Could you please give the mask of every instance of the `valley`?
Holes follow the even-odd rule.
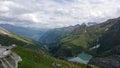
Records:
[[[5,57],[1,58],[0,62],[1,62],[0,66],[3,68],[16,68],[17,65],[17,68],[57,68],[55,67],[64,68],[73,68],[71,67],[78,68],[84,68],[87,66],[83,64],[71,63],[73,62],[67,62],[67,61],[52,57],[53,56],[50,56],[46,48],[40,44],[25,37],[12,33],[8,31],[3,28],[1,28],[0,31],[0,39],[1,43],[0,44],[5,46],[1,46],[2,50],[1,48],[1,53],[0,53],[2,56],[3,51],[7,49],[4,48],[11,49],[9,50],[13,53]],[[16,46],[12,48],[11,45],[13,45],[13,46],[15,45]],[[13,60],[16,59],[16,61]],[[14,42],[14,45],[13,44]]]
[[[120,0],[0,0],[0,68],[120,68]]]
[[[120,63],[119,59],[119,46],[120,42],[119,38],[120,24],[120,19],[119,17],[117,18],[108,20],[99,24],[97,24],[89,26],[84,23],[80,25],[71,26],[67,27],[52,29],[51,29],[47,31],[40,37],[39,38],[39,42],[32,40],[31,39],[21,35],[19,35],[14,32],[14,33],[7,30],[2,27],[0,27],[0,44],[6,46],[1,46],[0,53],[0,57],[3,57],[0,59],[1,63],[0,66],[6,68],[17,68],[18,65],[18,68],[61,68],[111,68],[116,67],[114,68],[119,68],[120,65],[118,64]],[[10,55],[6,56],[2,56],[4,50],[7,50],[4,48],[10,49],[11,54],[9,54],[9,49],[7,53],[8,54]],[[16,46],[12,48],[13,47],[9,46],[14,44]],[[11,65],[14,64],[15,64],[15,66]],[[16,61],[14,60],[15,58],[16,60]]]
[[[74,62],[82,63],[83,64],[87,64],[88,66],[92,66],[90,65],[97,67],[95,66],[102,68],[111,68],[109,67],[113,68],[114,67],[119,68],[119,60],[115,61],[114,56],[119,59],[119,57],[117,57],[119,54],[119,46],[120,42],[118,38],[119,30],[120,24],[119,26],[120,20],[119,16],[118,18],[112,19],[110,19],[102,23],[93,25],[92,26],[88,26],[85,24],[84,23],[82,24],[78,27],[70,31],[68,35],[60,39],[57,39],[59,40],[50,44],[47,44],[47,45],[49,48],[50,53],[54,56],[58,58]],[[113,64],[112,66],[109,64],[113,63],[114,62],[117,64],[115,65]],[[56,35],[52,35],[54,36],[50,36],[53,37]],[[105,67],[104,64],[104,63],[106,63]],[[57,32],[56,30],[55,32]],[[52,31],[51,33],[53,33]],[[60,37],[59,35],[58,37]],[[54,38],[50,38],[52,39]],[[49,37],[49,34],[48,35]],[[47,37],[46,38],[47,40]],[[104,59],[105,58],[107,59]],[[86,59],[88,60],[85,60]],[[105,61],[102,61],[103,60]],[[110,66],[107,66],[108,65]]]

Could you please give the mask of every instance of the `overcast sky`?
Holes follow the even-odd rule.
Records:
[[[85,22],[102,22],[106,20],[111,18],[115,18],[120,16],[120,0],[0,0],[0,23],[6,23],[16,25],[28,27],[45,28],[53,28],[66,26],[78,24]]]

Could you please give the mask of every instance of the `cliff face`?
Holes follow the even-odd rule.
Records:
[[[101,68],[119,68],[120,66],[120,59],[119,55],[114,55],[114,56],[100,57],[94,58],[89,62],[91,66],[92,65],[96,65],[100,67]]]
[[[95,57],[92,59],[91,60],[89,63],[89,64],[93,64],[99,66],[101,68],[120,68],[120,18],[118,18],[113,21],[112,22],[112,23],[116,23],[108,29],[109,30],[105,32],[100,39],[99,43],[100,41],[100,46],[97,50],[97,54],[99,54],[99,56],[97,57]]]

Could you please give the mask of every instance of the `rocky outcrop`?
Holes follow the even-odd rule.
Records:
[[[18,54],[12,53],[11,54],[5,57],[0,59],[0,68],[18,68],[18,62],[23,60],[19,57],[21,56],[16,55]]]
[[[10,46],[1,46],[0,49],[0,68],[18,68],[18,62],[21,61],[22,61],[22,60],[18,54],[17,56],[17,54],[12,52],[11,49],[12,48],[14,47]]]
[[[93,59],[88,63],[90,64],[99,66],[101,68],[120,68],[120,56],[118,55],[114,56],[106,57],[98,57]]]
[[[113,25],[108,29],[107,30],[100,38],[99,40],[100,46],[97,50],[97,57],[95,57],[88,63],[90,64],[99,66],[101,68],[120,68],[120,17],[118,18],[109,20],[109,21],[106,22],[110,23],[114,23],[114,25]]]

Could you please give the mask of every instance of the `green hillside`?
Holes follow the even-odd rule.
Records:
[[[17,53],[17,54],[21,56],[22,60],[23,61],[19,62],[19,67],[17,68],[86,68],[86,66],[84,65],[76,64],[68,62],[58,59],[51,57],[45,54],[43,54],[39,52],[35,52],[31,50],[26,49],[22,47],[17,47],[12,50]],[[55,63],[62,65],[60,67],[56,67],[52,64]]]
[[[46,49],[41,45],[34,41],[32,41],[32,40],[19,35],[9,32],[6,30],[2,28],[0,28],[0,44],[4,46],[8,46],[14,44],[22,46],[26,48],[28,48],[38,51],[46,51]]]

